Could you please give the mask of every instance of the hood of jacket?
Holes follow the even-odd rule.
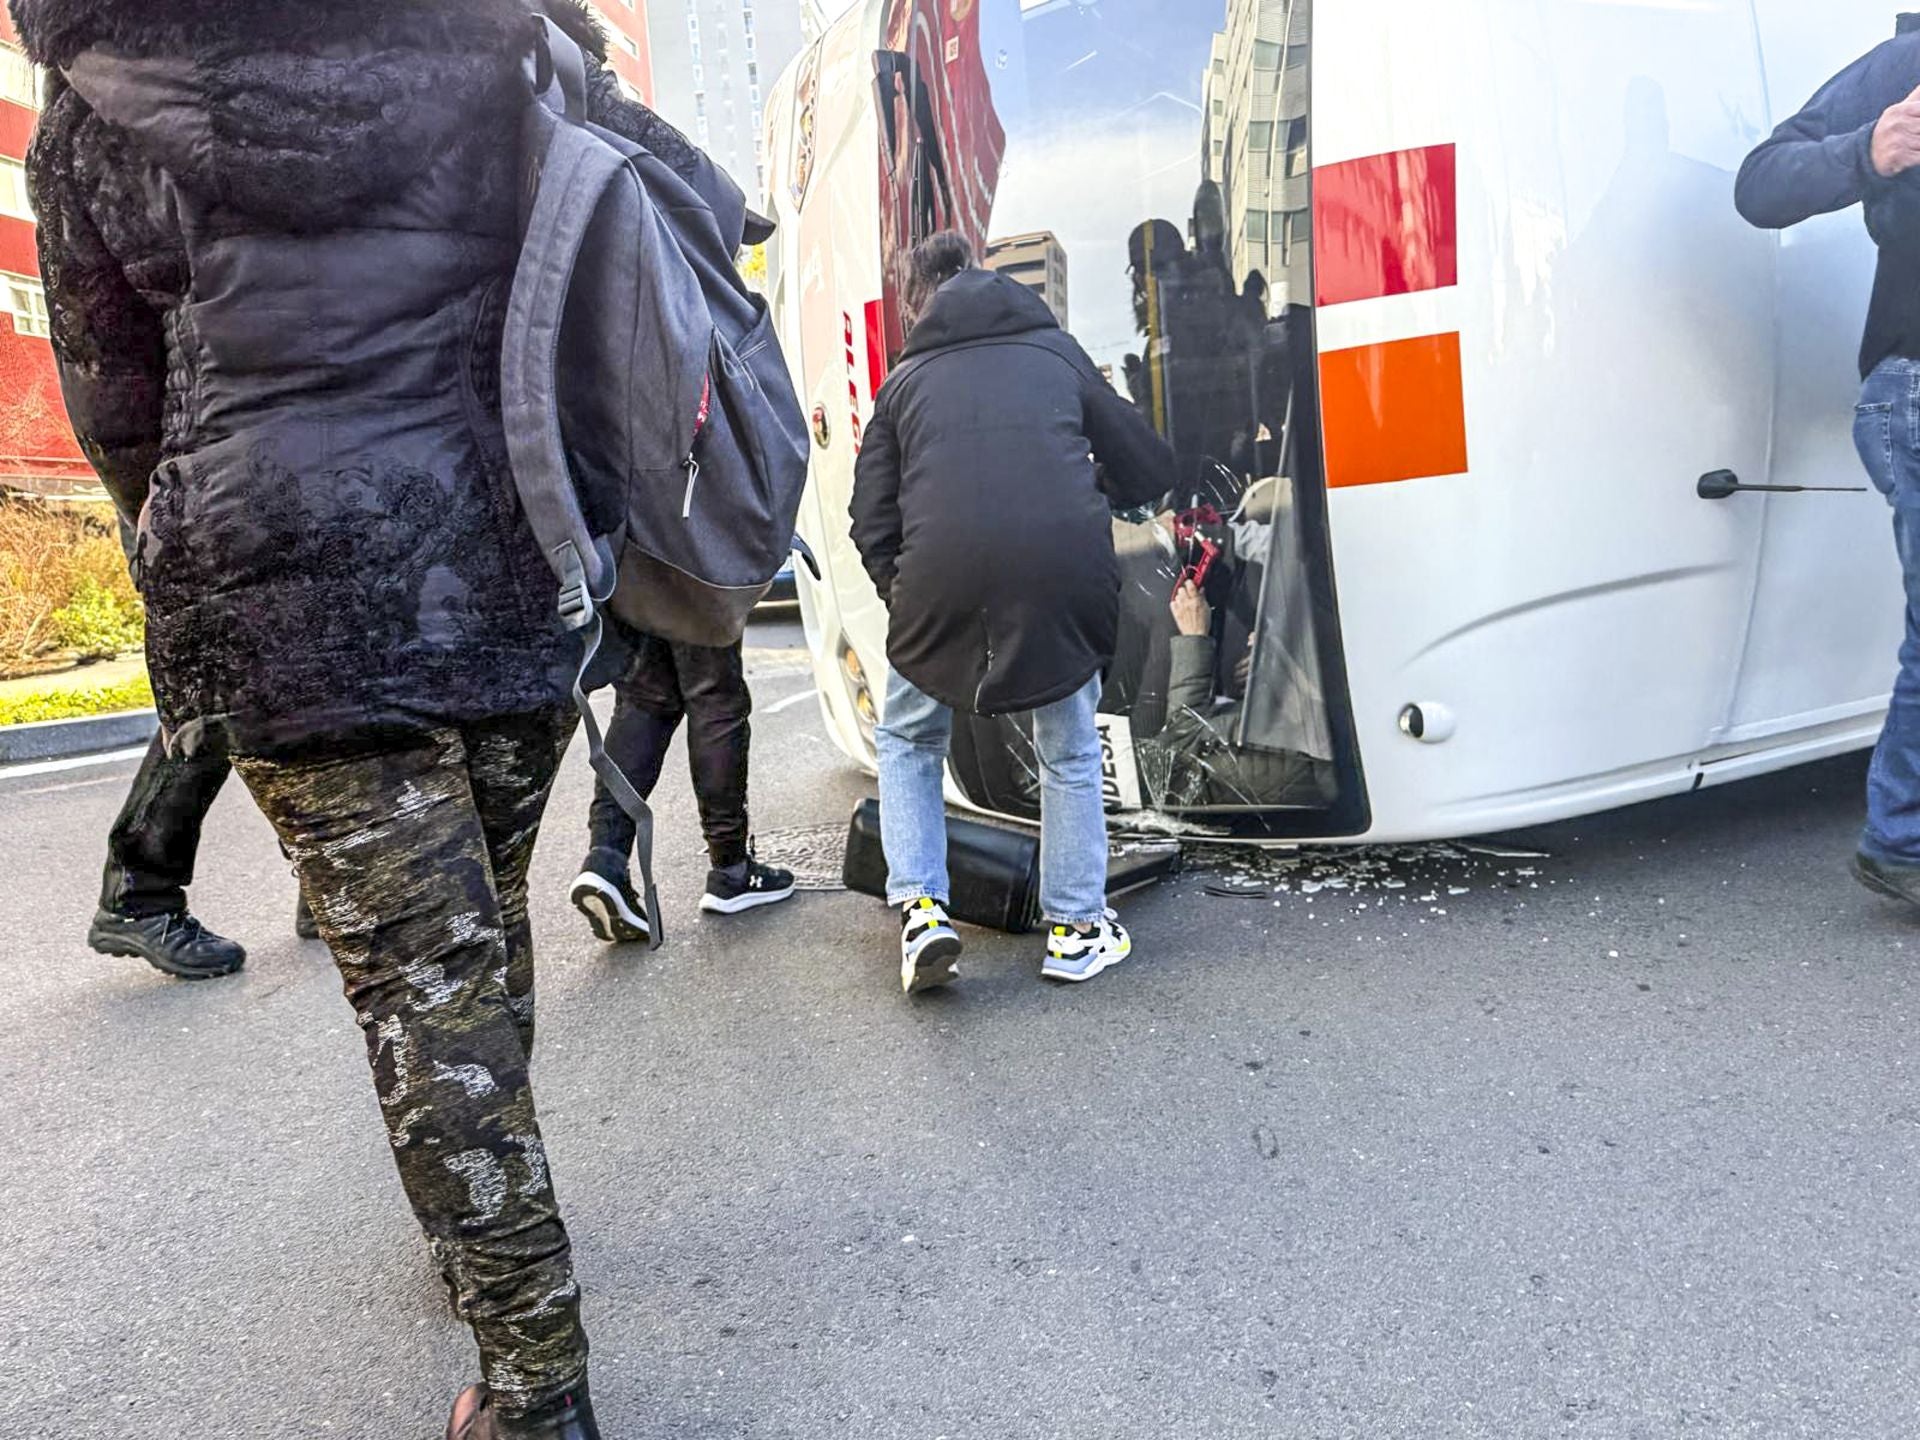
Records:
[[[168,171],[185,189],[211,203],[298,231],[347,222],[372,199],[401,192],[433,168],[473,123],[475,94],[497,94],[503,116],[520,101],[520,72],[536,0],[303,0],[12,0],[11,11],[31,59],[54,70],[54,89],[71,86],[97,115],[125,134],[138,154]],[[537,0],[543,8],[603,60],[606,41],[579,0]]]
[[[1031,289],[1007,276],[978,267],[962,273],[941,286],[910,333],[902,360],[975,341],[1010,337],[1059,327],[1050,309]]]

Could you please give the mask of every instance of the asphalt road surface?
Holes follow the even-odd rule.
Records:
[[[1081,990],[1042,984],[1035,941],[975,936],[960,990],[910,1005],[898,993],[892,919],[870,901],[827,893],[737,921],[693,918],[703,865],[680,762],[663,788],[662,866],[675,938],[659,955],[601,947],[566,906],[588,790],[577,751],[558,791],[534,870],[542,959],[538,1099],[587,1297],[597,1399],[608,1440],[1223,1440],[1227,1437],[1912,1437],[1920,1410],[1920,1083],[1913,1060],[1920,930],[1845,878],[1863,765],[1842,762],[1527,836],[1544,860],[1451,850],[1239,874],[1192,874],[1130,903],[1138,959]],[[133,769],[126,763],[0,778],[1,1087],[10,1138],[0,1176],[0,1438],[191,1440],[207,1436],[431,1440],[475,1362],[447,1312],[386,1153],[359,1038],[322,948],[291,936],[293,889],[261,820],[236,784],[210,821],[196,908],[253,950],[241,977],[192,987],[84,948],[104,834]],[[763,833],[842,823],[867,784],[823,740],[791,629],[756,636],[756,822]]]

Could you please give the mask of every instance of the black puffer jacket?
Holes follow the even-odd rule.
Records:
[[[190,745],[214,731],[240,752],[271,752],[358,731],[454,722],[538,708],[560,699],[576,649],[554,622],[556,587],[517,510],[498,420],[499,325],[516,257],[516,118],[532,0],[12,0],[29,53],[55,75],[29,163],[58,359],[75,429],[117,503],[140,514],[134,569],[148,606],[150,665],[164,725]],[[595,119],[646,143],[675,165],[691,163],[691,146],[620,93],[604,67],[594,77]],[[604,58],[604,41],[574,0],[545,4]]]
[[[882,387],[857,465],[852,507],[853,538],[890,612],[889,659],[896,670],[925,693],[956,709],[989,715],[1027,711],[1064,699],[1107,668],[1117,633],[1119,577],[1112,540],[1112,509],[1155,503],[1173,486],[1175,458],[1138,409],[1117,394],[1039,298],[1015,280],[984,270],[971,270],[942,285],[908,339],[900,366]]]

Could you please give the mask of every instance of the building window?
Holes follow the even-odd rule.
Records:
[[[21,161],[6,157],[0,157],[0,213],[17,219],[33,221],[35,217],[29,196],[25,166]]]
[[[26,277],[5,275],[7,306],[13,317],[15,330],[18,335],[47,339],[51,338],[50,318],[44,290],[40,282]]]
[[[40,109],[41,84],[40,72],[21,51],[9,45],[0,46],[0,99],[8,100],[30,109]]]
[[[1271,148],[1273,136],[1273,123],[1269,121],[1252,121],[1248,128],[1248,142],[1251,149],[1257,152],[1266,151]]]
[[[588,0],[588,8],[602,29],[617,46],[634,58],[639,58],[639,44],[618,25],[597,5]]]
[[[1283,263],[1290,265],[1294,263],[1294,252],[1311,245],[1311,217],[1307,210],[1287,212],[1284,217],[1283,239],[1285,253]]]
[[[1268,235],[1268,214],[1264,211],[1249,211],[1246,220],[1246,234],[1249,242],[1265,245]]]
[[[1281,68],[1282,48],[1278,43],[1266,41],[1255,41],[1253,48],[1253,64],[1255,69],[1265,71],[1277,71]]]
[[[1300,178],[1308,173],[1308,130],[1306,118],[1299,118],[1287,122],[1285,137],[1286,157],[1286,175],[1291,178]]]

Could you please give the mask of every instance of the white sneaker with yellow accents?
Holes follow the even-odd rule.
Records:
[[[902,984],[904,992],[912,994],[949,984],[957,977],[957,963],[962,951],[962,943],[943,906],[932,898],[923,897],[902,908]]]
[[[1084,930],[1069,925],[1056,925],[1050,928],[1047,958],[1042,969],[1043,977],[1074,983],[1087,981],[1129,957],[1132,951],[1131,936],[1110,908],[1101,921]]]

